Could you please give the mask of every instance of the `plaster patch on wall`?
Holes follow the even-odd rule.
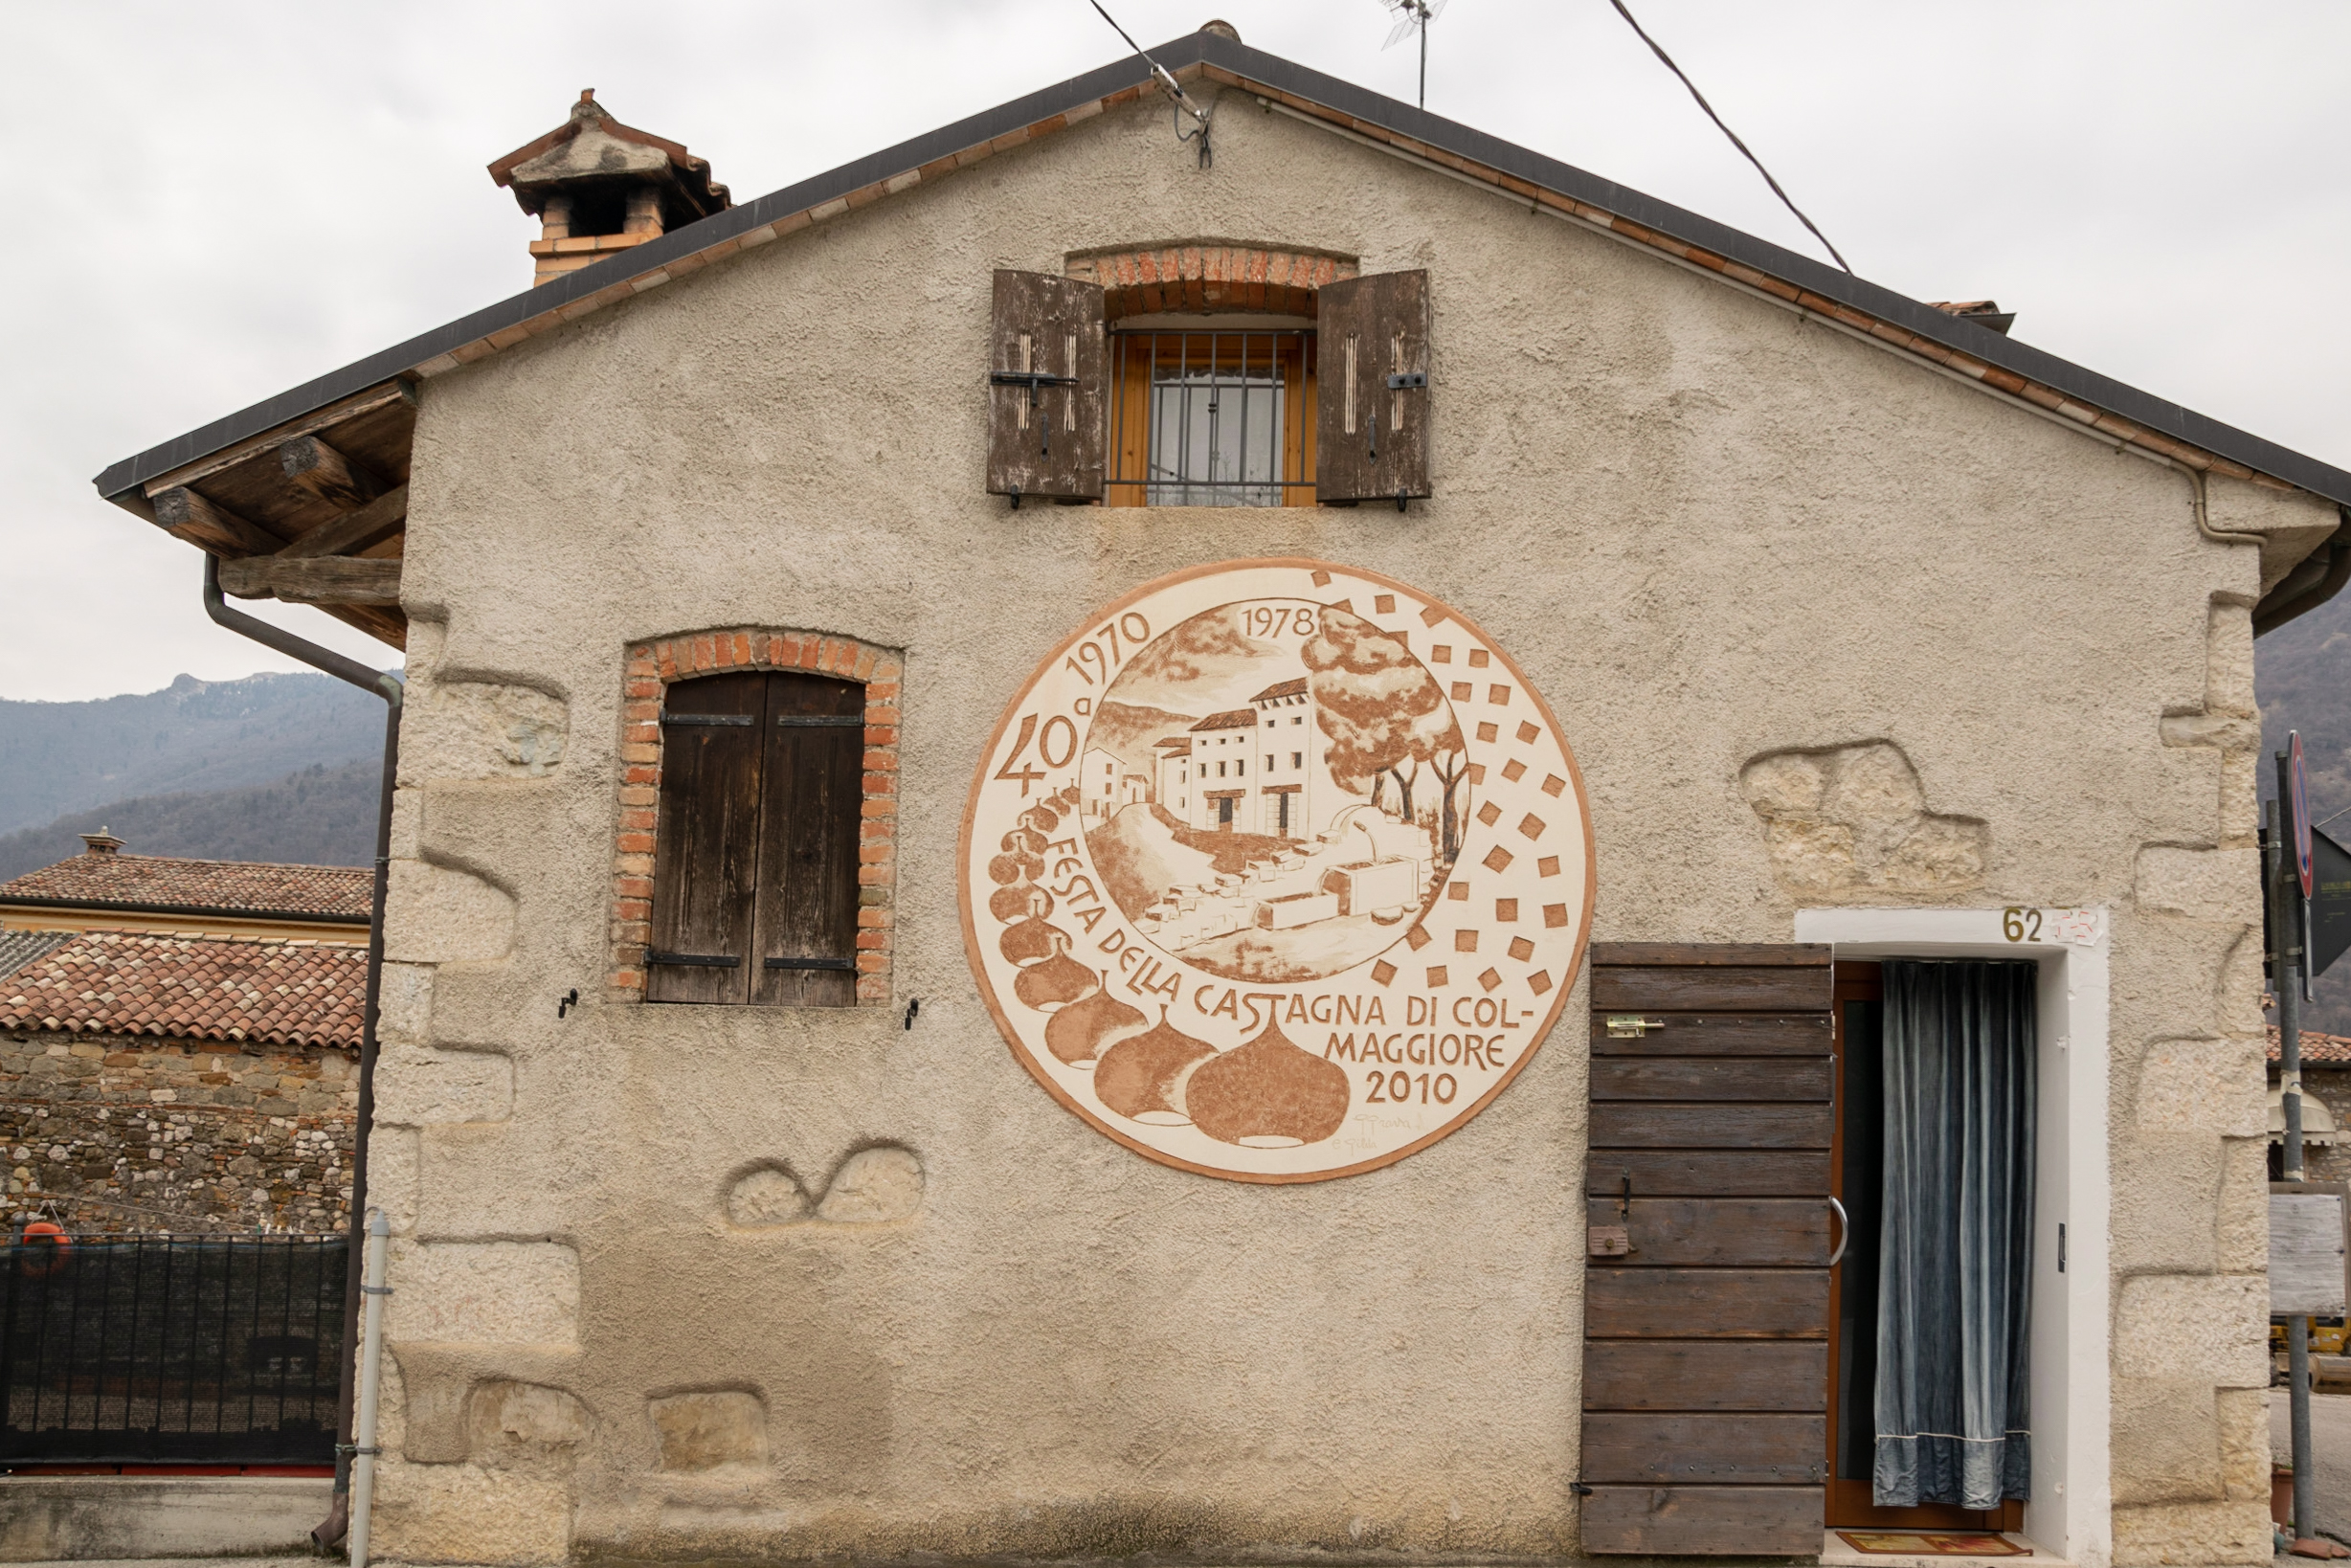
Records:
[[[726,1206],[729,1222],[744,1228],[771,1228],[795,1224],[854,1225],[899,1222],[913,1219],[922,1207],[926,1178],[919,1158],[899,1145],[880,1145],[854,1152],[837,1169],[818,1198],[786,1166],[763,1164],[739,1177],[729,1190]]]
[[[1914,769],[1899,746],[1880,740],[1825,749],[1774,751],[1751,759],[1739,773],[1742,794],[1763,823],[1775,874],[1788,889],[1806,894],[1873,890],[1892,892],[1955,891],[1978,885],[1982,877],[1988,846],[1988,826],[1979,819],[1930,813]]]
[[[574,1446],[588,1438],[593,1425],[583,1402],[565,1390],[509,1379],[486,1379],[474,1385],[467,1396],[466,1425],[469,1453],[478,1459],[494,1462],[504,1459],[547,1457],[556,1450]]]
[[[385,1049],[378,1064],[376,1117],[379,1124],[419,1127],[436,1124],[502,1121],[512,1117],[513,1064],[504,1054],[402,1046]]]
[[[395,861],[392,863],[386,921],[387,961],[428,963],[499,960],[510,953],[515,931],[516,903],[512,896],[481,877],[455,868],[420,861]]]
[[[479,682],[430,683],[413,696],[403,719],[402,770],[403,779],[464,780],[544,776],[563,760],[568,733],[568,704],[556,697],[526,685]]]
[[[2262,1077],[2263,1042],[2256,1039],[2168,1039],[2152,1042],[2141,1060],[2135,1101],[2136,1124],[2146,1131],[2198,1131],[2237,1138],[2261,1137],[2266,1130],[2265,1105],[2255,1089]]]
[[[2124,1378],[2205,1380],[2223,1387],[2263,1389],[2270,1383],[2270,1359],[2267,1335],[2268,1281],[2260,1275],[2148,1275],[2123,1281],[2115,1310],[2116,1374]]]
[[[756,1395],[733,1389],[678,1394],[648,1400],[647,1408],[655,1438],[659,1467],[665,1471],[703,1471],[728,1467],[765,1467],[769,1461],[765,1405]]]
[[[578,1341],[579,1270],[576,1250],[560,1243],[418,1243],[396,1246],[391,1273],[395,1294],[389,1303],[388,1340],[574,1346]]]
[[[2259,852],[2255,849],[2203,849],[2151,844],[2138,850],[2135,871],[2135,897],[2140,908],[2146,912],[2180,915],[2198,920],[2248,922],[2259,920]]]

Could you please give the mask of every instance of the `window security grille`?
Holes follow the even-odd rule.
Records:
[[[1265,506],[1310,503],[1314,486],[1311,455],[1315,380],[1315,333],[1298,331],[1118,332],[1111,334],[1112,430],[1109,504]]]

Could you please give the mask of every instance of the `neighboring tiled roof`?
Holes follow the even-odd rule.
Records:
[[[1165,737],[1156,743],[1156,748],[1167,751],[1172,755],[1189,753],[1193,744],[1187,736]]]
[[[84,906],[172,913],[301,918],[357,924],[367,924],[371,911],[372,877],[369,868],[215,861],[140,856],[84,854],[0,884],[0,904],[24,903],[37,907]]]
[[[359,1043],[367,964],[365,948],[271,940],[170,937],[102,931],[80,933],[0,981],[0,1028],[280,1044],[350,1046]]]
[[[53,951],[69,939],[73,933],[68,931],[26,930],[0,930],[0,978],[4,978],[32,960]]]
[[[1303,677],[1270,685],[1249,700],[1254,703],[1282,698],[1305,695],[1309,689],[1307,682]]]
[[[2351,1037],[2303,1031],[2298,1036],[2299,1055],[2305,1064],[2351,1064]],[[2268,1042],[2267,1051],[2268,1060],[2273,1063],[2280,1062],[2282,1051],[2280,1032],[2275,1025],[2267,1030]]]
[[[1193,732],[1240,728],[1256,728],[1257,713],[1253,708],[1243,708],[1215,714],[1190,727]]]

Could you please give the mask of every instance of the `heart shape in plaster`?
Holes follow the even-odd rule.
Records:
[[[727,1218],[737,1227],[760,1230],[805,1224],[854,1225],[897,1222],[912,1219],[922,1206],[925,1181],[922,1164],[911,1152],[886,1143],[857,1150],[840,1162],[815,1195],[785,1164],[765,1162],[736,1177],[727,1198]]]

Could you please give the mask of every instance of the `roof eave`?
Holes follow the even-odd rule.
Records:
[[[1914,351],[2013,395],[2026,395],[2116,439],[2135,440],[2194,466],[2239,470],[2351,505],[2350,474],[1808,258],[1492,136],[1213,34],[1187,34],[1154,51],[1168,68],[1278,98],[1316,117],[1518,194],[1543,198],[1630,237]],[[1152,91],[1142,60],[1127,57],[725,211],[399,344],[111,465],[94,481],[101,496],[119,503],[145,482],[383,380],[437,374],[794,229],[919,182],[928,169],[952,169]]]

